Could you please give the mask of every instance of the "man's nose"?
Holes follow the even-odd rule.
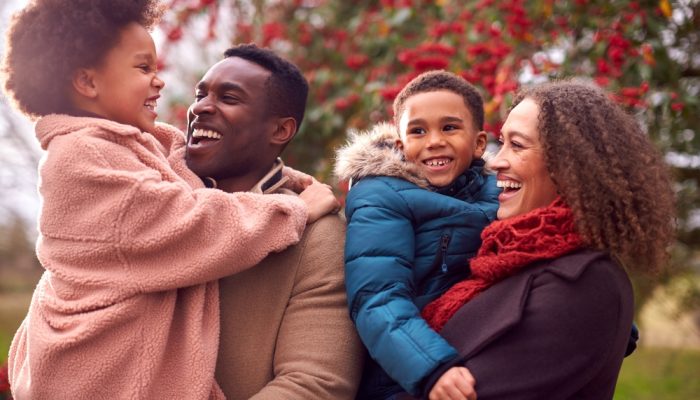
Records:
[[[206,96],[194,102],[190,108],[190,111],[195,115],[199,115],[207,113],[211,113],[213,110],[213,104],[209,96]]]

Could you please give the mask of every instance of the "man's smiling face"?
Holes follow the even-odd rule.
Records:
[[[268,170],[277,153],[270,144],[270,140],[276,128],[277,119],[268,114],[266,84],[271,72],[259,65],[238,57],[229,57],[212,66],[196,87],[195,101],[190,107],[188,117],[188,139],[186,157],[188,167],[201,177],[212,177],[220,183],[229,179],[235,180],[240,190],[246,190],[253,186]]]

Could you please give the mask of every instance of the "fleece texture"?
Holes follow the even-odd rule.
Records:
[[[185,141],[182,132],[160,123],[153,134],[107,120],[53,114],[37,121],[36,135],[46,153],[40,165],[40,192],[42,200],[37,251],[45,271],[35,291],[28,314],[12,341],[9,358],[9,378],[16,399],[190,399],[225,398],[214,378],[219,339],[219,297],[217,280],[255,265],[268,255],[299,242],[308,215],[303,202],[294,196],[241,193],[231,194],[204,188],[200,180],[186,168],[184,160]]]

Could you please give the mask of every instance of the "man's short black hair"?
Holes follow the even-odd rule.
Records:
[[[309,88],[307,81],[301,72],[295,65],[279,56],[269,49],[259,47],[254,44],[242,44],[228,49],[224,53],[225,58],[234,57],[241,58],[259,65],[272,73],[266,83],[267,91],[267,104],[269,104],[268,112],[276,116],[285,117],[293,117],[296,121],[298,130],[303,120]]]

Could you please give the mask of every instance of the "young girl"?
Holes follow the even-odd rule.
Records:
[[[332,209],[336,203],[328,188],[316,182],[299,196],[234,194],[203,188],[202,182],[184,166],[184,135],[173,128],[155,123],[155,105],[164,84],[156,74],[157,55],[148,30],[159,15],[157,0],[37,0],[14,16],[8,36],[8,46],[4,66],[5,88],[22,112],[37,119],[36,135],[46,153],[40,167],[42,207],[39,225],[38,256],[46,271],[37,286],[27,315],[10,346],[9,373],[14,396],[19,399],[40,398],[91,399],[224,398],[214,379],[219,330],[217,279],[255,265],[269,254],[297,242],[307,222]]]

